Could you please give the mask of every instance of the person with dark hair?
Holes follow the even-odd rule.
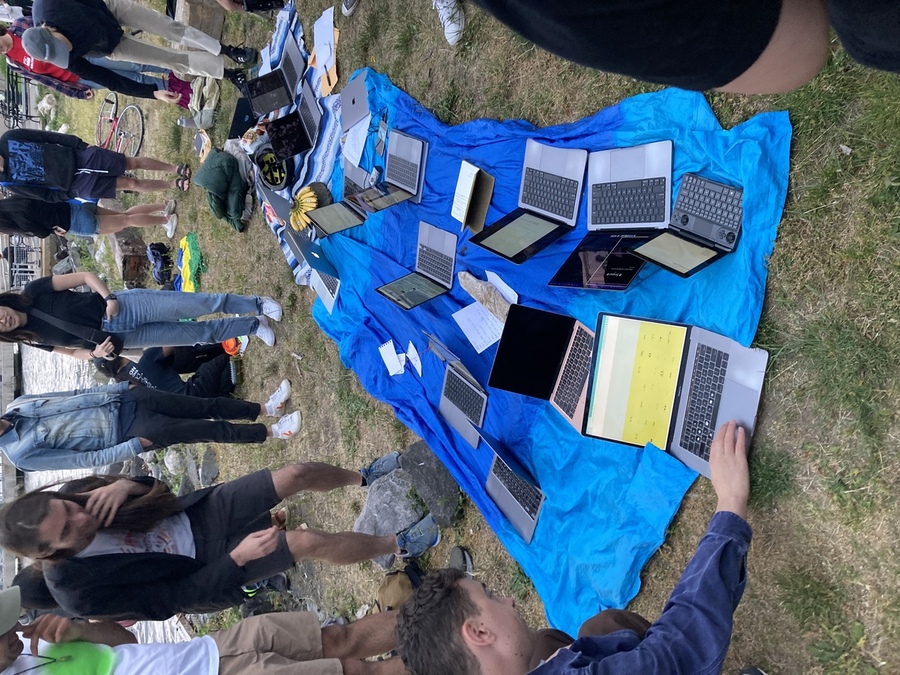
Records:
[[[281,321],[282,307],[268,296],[245,296],[230,294],[189,293],[147,289],[134,289],[112,293],[103,281],[90,271],[40,278],[26,285],[21,292],[0,293],[0,341],[22,343],[81,359],[108,358],[115,356],[121,349],[218,343],[230,338],[249,334],[256,335],[268,346],[275,346],[275,335],[267,320]],[[180,320],[218,313],[251,315],[210,320],[185,322]],[[93,293],[75,293],[71,290],[87,285]]]
[[[656,83],[694,90],[714,89],[734,93],[757,94],[786,92],[807,84],[820,72],[829,54],[829,26],[833,27],[847,52],[862,65],[900,73],[900,3],[884,0],[758,0],[754,2],[722,2],[718,0],[608,0],[586,3],[579,0],[476,0],[477,4],[516,31],[542,48],[582,65]]]
[[[395,536],[378,536],[352,532],[330,533],[314,529],[282,530],[272,525],[271,510],[283,500],[302,491],[324,492],[344,487],[365,486],[398,466],[397,453],[391,453],[358,472],[316,462],[293,463],[280,469],[259,471],[229,482],[176,497],[161,483],[150,478],[95,476],[79,480],[64,491],[34,490],[4,505],[0,511],[0,546],[41,563],[47,586],[60,607],[75,616],[127,620],[163,620],[179,612],[208,613],[241,604],[246,598],[243,586],[282,572],[301,560],[318,560],[341,566],[383,555],[419,556],[440,539],[437,524],[430,515]]]
[[[707,531],[658,620],[653,625],[635,613],[608,609],[582,624],[577,641],[558,631],[546,632],[532,630],[516,610],[514,600],[493,595],[483,584],[466,577],[463,571],[447,569],[429,574],[400,611],[398,630],[401,655],[411,675],[563,675],[615,673],[659,674],[720,672],[731,638],[734,613],[746,585],[746,557],[752,533],[746,520],[749,483],[745,432],[732,421],[719,428],[711,445],[710,464],[718,504]]]
[[[231,398],[202,398],[169,393],[124,382],[87,389],[22,396],[15,399],[0,418],[0,449],[18,469],[34,471],[100,467],[129,459],[142,452],[183,443],[215,442],[228,443],[264,443],[268,438],[289,439],[299,431],[301,420],[299,411],[280,417],[284,402],[291,392],[285,380],[265,405]],[[261,423],[235,424],[230,420],[245,420],[253,422],[263,413],[270,418],[281,417],[270,426]]]

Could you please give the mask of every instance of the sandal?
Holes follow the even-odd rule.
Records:
[[[192,177],[192,171],[190,165],[186,163],[181,164],[177,165],[176,172],[179,177],[183,177],[189,179]]]
[[[181,176],[175,179],[175,185],[178,190],[182,192],[187,192],[191,185],[190,177]]]

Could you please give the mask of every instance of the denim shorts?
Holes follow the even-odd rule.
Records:
[[[99,233],[99,222],[97,216],[97,205],[93,203],[71,203],[70,227],[67,234],[79,236],[92,236]]]

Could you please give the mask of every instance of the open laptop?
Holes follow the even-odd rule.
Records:
[[[568,422],[580,432],[585,408],[585,399],[595,333],[574,318],[526,306],[516,304],[511,306],[501,336],[488,383],[492,387],[548,401]]]
[[[428,349],[446,363],[445,373],[438,410],[441,416],[453,428],[473,447],[477,447],[479,442],[479,434],[477,429],[483,425],[487,401],[487,394],[472,374],[463,364],[459,358],[434,336],[423,330],[429,342]]]
[[[670,139],[631,147],[612,149],[589,153],[588,181],[589,187],[588,230],[598,230],[637,228],[666,228],[670,220],[671,212],[673,144]]]
[[[556,148],[527,139],[517,209],[474,236],[471,242],[519,265],[573,229],[577,220],[588,154],[586,150]]]
[[[377,288],[376,291],[405,310],[411,309],[449,291],[452,287],[457,240],[456,235],[420,220],[418,233],[415,272]]]
[[[389,133],[384,181],[400,188],[412,195],[411,200],[415,203],[420,203],[421,199],[428,153],[428,143],[423,140],[402,132],[396,129],[391,129]]]
[[[284,161],[312,148],[317,140],[322,115],[312,89],[308,82],[304,81],[301,88],[301,95],[296,110],[270,121],[266,127],[272,147],[277,159]]]
[[[246,86],[246,92],[254,112],[258,117],[294,103],[296,93],[307,65],[299,46],[295,40],[290,38],[286,40],[278,67],[265,74],[247,81]]]
[[[498,440],[482,429],[478,429],[478,434],[487,446],[494,454],[485,484],[485,490],[527,544],[531,542],[541,510],[546,498],[529,470]]]
[[[599,317],[583,430],[584,435],[640,446],[649,442],[670,452],[691,468],[709,477],[709,449],[714,433],[725,421],[736,420],[750,438],[754,429],[768,356],[764,350],[747,348],[728,338],[700,328],[680,324],[601,313]]]

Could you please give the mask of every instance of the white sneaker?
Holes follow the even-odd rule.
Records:
[[[177,207],[177,203],[175,199],[168,199],[166,205],[164,209],[161,213],[165,216],[169,216],[175,213]]]
[[[291,396],[291,383],[285,378],[281,383],[278,388],[269,398],[265,405],[266,415],[270,417],[276,417],[280,415],[283,410],[285,401]]]
[[[266,296],[262,296],[259,298],[261,306],[261,313],[267,317],[275,321],[280,321],[283,314],[282,306],[277,301],[270,297]]]
[[[342,14],[346,17],[350,16],[354,13],[358,6],[360,0],[342,0],[341,7]]]
[[[293,413],[282,417],[271,426],[273,438],[282,439],[289,439],[300,431],[301,423],[301,415],[298,410]]]
[[[465,16],[462,8],[456,0],[433,0],[433,6],[438,12],[441,23],[444,29],[445,38],[451,46],[455,46],[459,41],[463,34],[465,23]]]
[[[274,347],[276,339],[275,333],[269,325],[266,316],[257,316],[258,324],[253,334],[263,341],[268,347]]]
[[[170,239],[174,238],[177,226],[178,219],[176,214],[172,213],[174,214],[169,215],[167,221],[164,225],[165,231],[168,238]]]

